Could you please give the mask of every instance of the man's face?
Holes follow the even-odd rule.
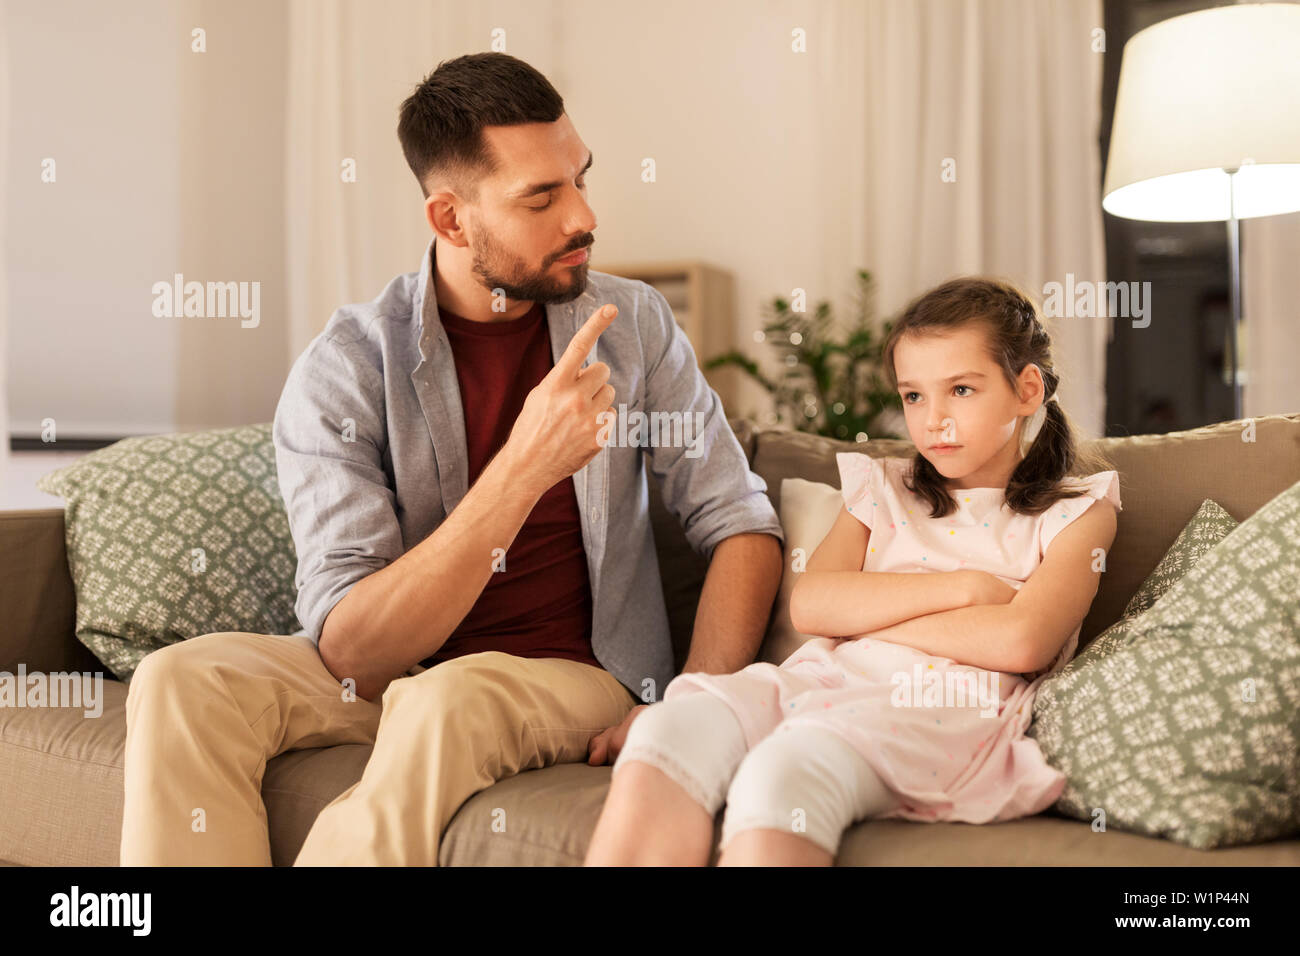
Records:
[[[568,302],[580,296],[587,286],[589,259],[573,265],[560,260],[593,245],[596,219],[586,199],[586,171],[593,159],[566,115],[555,122],[484,129],[485,139],[502,166],[496,175],[481,180],[479,202],[466,210],[469,220],[467,232],[474,274],[488,290],[500,290],[508,299],[546,304]]]

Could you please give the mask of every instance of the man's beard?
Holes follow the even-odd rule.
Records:
[[[516,301],[529,301],[545,305],[567,303],[582,295],[588,283],[589,260],[578,266],[562,266],[560,276],[550,276],[546,270],[533,274],[519,258],[512,256],[506,248],[496,243],[488,231],[480,227],[478,234],[480,240],[473,252],[472,271],[489,291],[499,290],[507,298]],[[581,248],[591,244],[594,238],[587,235]],[[572,255],[578,249],[573,249],[564,255]]]

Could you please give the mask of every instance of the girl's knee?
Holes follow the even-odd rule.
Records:
[[[775,733],[767,737],[751,750],[741,763],[730,784],[726,796],[729,818],[772,821],[770,828],[786,829],[807,813],[808,800],[824,783],[811,765],[810,754],[802,753],[789,733]]]
[[[639,714],[629,730],[625,745],[646,744],[682,752],[693,752],[705,749],[724,757],[737,751],[743,755],[745,748],[743,728],[729,706],[711,694],[699,692],[669,701],[660,702],[649,706]]]
[[[805,836],[834,855],[844,831],[857,820],[888,808],[893,799],[866,761],[833,732],[819,728],[795,726],[767,737],[743,760],[726,795],[727,811],[724,841],[741,830],[756,828],[779,829]]]
[[[638,761],[655,767],[676,783],[696,802],[713,814],[722,806],[728,782],[746,752],[744,734],[739,722],[726,704],[711,695],[702,692],[649,706],[634,721],[613,767],[615,775],[630,762]]]

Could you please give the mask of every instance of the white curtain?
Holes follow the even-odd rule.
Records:
[[[7,199],[6,192],[9,176],[8,133],[10,101],[10,85],[8,48],[10,32],[7,23],[7,4],[0,2],[0,502],[7,495],[9,474],[10,432],[7,397],[8,389],[7,354],[8,312],[7,269],[7,233],[6,229]]]
[[[920,292],[959,273],[990,273],[1017,280],[1041,300],[1046,282],[1105,281],[1098,142],[1103,54],[1092,50],[1094,30],[1102,27],[1101,0],[844,0],[819,8],[833,46],[821,63],[823,128],[833,131],[820,146],[818,167],[826,173],[825,232],[852,250],[854,261],[869,264],[877,280],[877,313],[893,314]],[[1060,400],[1082,433],[1095,437],[1104,430],[1105,349],[1111,333],[1111,319],[1048,319],[1061,381]],[[851,182],[829,178],[847,157],[857,172]],[[943,173],[948,160],[956,181],[945,181]]]
[[[1286,215],[1251,219],[1241,223],[1242,244],[1243,322],[1241,348],[1245,379],[1243,387],[1243,414],[1248,417],[1300,413],[1300,289],[1300,212]]]
[[[770,25],[746,3],[713,15],[737,27],[736,42],[753,79],[736,78],[741,88],[757,83],[781,48],[771,41],[794,26],[807,27],[814,96],[776,104],[770,122],[784,126],[789,109],[813,111],[818,120],[809,142],[789,142],[784,148],[807,155],[806,169],[818,181],[807,216],[814,222],[827,284],[849,274],[844,263],[871,268],[878,281],[877,314],[888,314],[925,289],[957,273],[990,272],[1016,279],[1039,294],[1047,281],[1104,280],[1098,145],[1102,54],[1091,51],[1093,30],[1102,27],[1101,0],[830,0],[796,5]],[[296,357],[341,303],[370,300],[394,275],[419,267],[410,254],[429,242],[416,184],[395,146],[396,106],[441,59],[490,48],[493,26],[511,24],[509,52],[525,59],[578,99],[592,79],[587,42],[622,31],[642,13],[638,5],[484,4],[399,0],[354,5],[344,0],[292,0],[289,35],[288,257],[291,357]],[[1104,355],[1109,319],[1062,319],[1052,325],[1063,403],[1084,433],[1101,434],[1104,408]],[[637,109],[635,99],[592,108],[586,124],[621,123],[621,113]],[[637,50],[634,33],[617,37],[661,71],[663,52]],[[340,164],[348,157],[357,162],[357,183],[340,182]],[[646,96],[659,87],[653,73],[632,84]],[[697,63],[683,63],[702,82],[720,82]],[[757,23],[771,33],[755,40],[739,28]],[[956,182],[943,182],[942,163],[955,161]]]
[[[295,360],[341,304],[371,301],[396,274],[415,271],[432,235],[423,217],[420,188],[403,157],[396,136],[399,105],[441,60],[490,49],[493,28],[502,23],[502,8],[495,4],[471,4],[450,0],[290,0],[286,217],[290,361]],[[512,52],[555,79],[551,55],[551,4],[508,5]],[[343,181],[343,163],[355,161],[355,182]]]

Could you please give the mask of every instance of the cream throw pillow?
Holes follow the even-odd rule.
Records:
[[[811,637],[795,630],[790,619],[790,596],[799,573],[795,568],[802,569],[830,530],[843,504],[843,499],[839,490],[829,485],[798,478],[788,478],[781,481],[779,518],[784,531],[784,569],[770,624],[756,660],[779,665]]]

